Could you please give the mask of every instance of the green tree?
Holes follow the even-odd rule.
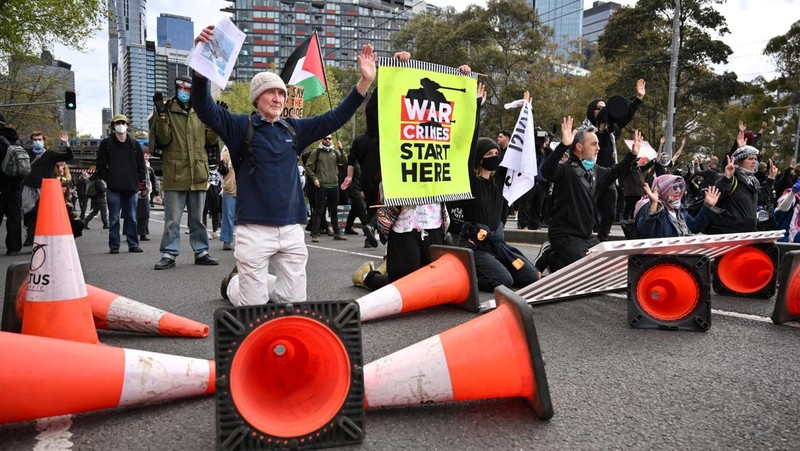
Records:
[[[631,95],[636,80],[640,78],[647,80],[647,97],[635,120],[635,124],[652,141],[663,133],[662,124],[666,117],[674,1],[670,0],[640,0],[635,7],[625,7],[614,14],[599,41],[598,52],[605,62],[616,68],[618,76],[610,85],[605,86],[607,92]],[[708,67],[712,64],[725,63],[732,50],[724,42],[712,38],[709,33],[713,30],[721,35],[728,33],[725,18],[713,8],[723,0],[684,0],[681,5],[680,30],[680,58],[678,62],[675,125],[674,129],[677,137],[689,135],[698,125],[706,111],[724,106],[733,97],[743,94],[744,86],[734,73],[715,74]]]
[[[39,0],[35,1],[19,0],[0,0],[0,56],[7,57],[38,53],[41,48],[48,47],[56,42],[82,51],[85,40],[104,25],[108,12],[107,2],[103,0]]]

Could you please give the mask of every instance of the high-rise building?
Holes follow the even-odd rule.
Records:
[[[194,25],[192,20],[188,17],[162,13],[157,19],[157,47],[168,47],[176,49],[189,51],[193,48],[194,30]]]
[[[610,1],[594,1],[593,6],[583,12],[583,38],[587,40],[589,44],[593,44],[597,42],[600,36],[603,32],[612,14],[616,11],[620,9],[623,5]]]
[[[126,105],[130,106],[132,103],[131,98],[137,94],[130,92],[131,87],[125,81],[146,78],[146,63],[143,59],[140,64],[130,64],[139,61],[136,57],[132,58],[126,55],[129,46],[140,46],[141,53],[143,53],[146,39],[146,0],[109,0],[110,13],[108,30],[109,34],[109,67],[110,93],[112,113],[122,113],[130,116],[133,112],[125,109]],[[136,71],[133,73],[127,72],[131,70]]]
[[[76,110],[67,110],[63,104],[65,91],[75,91],[75,75],[71,68],[71,64],[55,59],[48,49],[41,52],[40,61],[31,64],[24,62],[19,68],[19,75],[15,83],[20,83],[19,88],[25,91],[29,90],[45,93],[50,97],[43,100],[58,102],[58,106],[54,108],[53,112],[57,112],[57,120],[60,128],[71,132],[76,131]]]
[[[112,113],[110,108],[102,108],[101,113],[101,117],[102,125],[100,129],[101,131],[101,137],[106,136],[110,126],[112,117]]]
[[[361,0],[357,2],[350,0],[309,1],[263,0],[226,0],[234,5],[221,10],[233,14],[232,19],[239,29],[246,33],[246,38],[238,58],[232,77],[232,81],[249,81],[255,73],[267,70],[280,72],[287,58],[298,45],[315,31],[318,35],[325,64],[352,68],[363,44],[370,43],[383,57],[393,53],[389,40],[390,34],[400,29],[412,17],[414,0]]]
[[[552,28],[554,32],[553,38],[558,47],[558,54],[566,58],[571,52],[582,51],[573,43],[582,37],[583,4],[583,0],[531,0],[531,5],[536,11],[542,23]]]

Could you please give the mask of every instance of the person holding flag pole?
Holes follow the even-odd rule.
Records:
[[[530,93],[526,90],[523,99],[507,106],[520,105],[522,110],[501,164],[497,143],[490,138],[480,137],[473,144],[469,157],[470,187],[474,200],[464,202],[464,218],[458,246],[473,249],[479,290],[492,292],[499,284],[508,287],[524,287],[538,280],[541,274],[529,259],[518,249],[507,244],[504,239],[503,216],[504,196],[509,205],[532,187],[537,170],[532,110],[530,104]],[[494,171],[502,164],[509,169],[504,184],[500,185],[494,176]],[[486,99],[486,90],[479,84],[478,94],[481,106]],[[475,137],[479,136],[479,127],[476,119]]]
[[[260,72],[251,80],[250,95],[255,111],[249,115],[234,114],[213,103],[208,80],[193,70],[192,102],[200,119],[215,131],[228,146],[236,171],[237,194],[235,248],[236,268],[223,282],[229,300],[235,305],[253,305],[264,304],[271,300],[282,303],[305,302],[307,290],[306,264],[308,257],[303,228],[306,222],[306,210],[297,164],[298,152],[341,127],[351,118],[363,101],[376,75],[376,56],[371,45],[363,45],[358,58],[359,80],[353,89],[337,107],[327,113],[307,118],[280,118],[287,95],[286,84],[276,73]],[[209,25],[195,39],[194,44],[211,42],[215,26]],[[268,270],[270,264],[274,265],[276,280],[270,284]]]

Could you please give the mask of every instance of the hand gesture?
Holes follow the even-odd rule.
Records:
[[[153,97],[153,101],[154,107],[157,113],[161,116],[166,113],[166,107],[163,98],[163,94],[159,92],[156,92]]]
[[[759,133],[762,134],[766,131],[767,127],[767,123],[768,122],[764,121],[761,123],[761,127]]]
[[[575,137],[577,134],[577,130],[572,129],[573,124],[573,120],[572,116],[567,116],[562,119],[561,130],[561,143],[566,146],[570,146],[573,142]]]
[[[61,131],[60,134],[60,141],[68,145],[69,141],[69,133],[65,131]]]
[[[736,141],[739,148],[744,147],[746,144],[746,140],[744,136],[744,131],[740,130],[737,135]]]
[[[525,90],[527,91],[524,91],[523,98],[524,101],[530,104],[531,102],[530,98],[530,94],[529,90]]]
[[[399,60],[402,62],[407,62],[411,60],[411,56],[410,52],[404,51],[399,51],[401,52],[397,52],[394,54],[394,58]]]
[[[485,86],[483,83],[478,83],[477,89],[476,92],[477,98],[481,98],[481,106],[484,105],[487,99],[487,94]]]
[[[658,196],[658,192],[657,190],[653,191],[650,186],[646,183],[643,185],[645,193],[649,199],[651,208],[655,206],[657,206],[659,198]]]
[[[666,137],[663,135],[661,135],[659,140],[659,144],[662,146],[664,145],[666,141]]]
[[[705,193],[704,200],[705,204],[712,207],[715,206],[719,199],[720,195],[720,191],[716,187],[712,185],[713,186],[709,186]]]
[[[739,120],[738,123],[738,130],[743,133],[747,128],[747,126],[745,122],[741,120]]]
[[[768,162],[769,169],[768,170],[768,178],[774,180],[776,177],[779,171],[778,167],[775,165],[773,159],[769,159]]]
[[[633,143],[631,147],[631,155],[638,156],[641,146],[643,140],[641,132],[635,128],[633,136]]]
[[[646,93],[646,81],[643,79],[639,79],[638,81],[637,79],[636,90],[636,96],[641,100],[642,100]]]
[[[470,66],[465,64],[458,67],[458,71],[463,74],[465,75],[469,75],[471,72],[471,68]]]
[[[376,66],[377,56],[371,44],[364,44],[362,48],[361,52],[358,56],[358,68],[363,80],[370,83],[373,81],[376,75]]]
[[[735,168],[732,156],[728,155],[726,156],[727,162],[727,163],[724,169],[724,176],[729,179],[731,179],[734,173],[735,169]]]

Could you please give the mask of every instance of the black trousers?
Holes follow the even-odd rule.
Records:
[[[325,215],[326,208],[330,216],[330,225],[337,235],[339,232],[337,208],[338,210],[338,197],[339,191],[338,187],[327,188],[323,187],[317,187],[315,197],[315,208],[312,220],[312,235],[319,235],[320,224]]]
[[[365,280],[365,286],[371,290],[375,290],[410,274],[431,262],[430,245],[443,245],[443,233],[441,228],[425,230],[424,239],[421,232],[413,231],[402,233],[391,231],[388,238],[386,259],[387,265],[387,274],[382,274],[375,272],[370,274]]]
[[[367,217],[366,204],[362,192],[358,191],[350,194],[350,202],[351,208],[346,221],[345,230],[351,230],[356,218],[361,222],[362,226],[367,224]]]
[[[19,252],[22,248],[22,236],[21,187],[19,183],[13,183],[0,185],[0,223],[5,216],[7,233],[5,241],[7,253],[14,252]]]
[[[600,242],[595,236],[588,239],[573,237],[562,237],[554,238],[550,237],[550,254],[546,258],[551,273],[557,271],[586,256],[590,248],[596,245]]]
[[[608,240],[611,228],[616,217],[617,207],[617,191],[616,186],[612,184],[600,193],[597,202],[598,213],[600,217],[598,226],[597,227],[597,237],[600,241],[604,241]]]

